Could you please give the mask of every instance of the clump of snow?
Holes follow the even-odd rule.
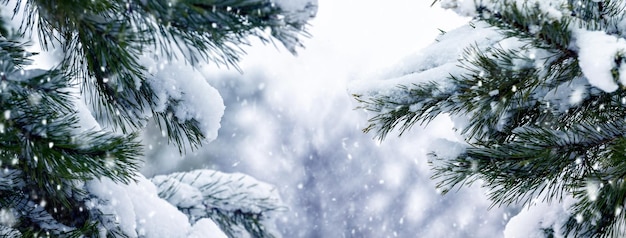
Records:
[[[112,228],[119,227],[122,232],[130,237],[225,237],[224,233],[210,220],[202,220],[192,226],[189,222],[189,218],[174,206],[163,199],[159,198],[155,185],[141,175],[138,174],[133,178],[137,181],[126,184],[117,183],[107,178],[102,178],[99,180],[92,180],[86,183],[87,190],[93,197],[86,203],[90,208],[98,211],[111,219],[107,221],[102,221],[104,228],[101,235],[106,236],[106,230]]]
[[[609,35],[602,31],[575,30],[573,35],[575,39],[575,44],[577,48],[578,54],[579,65],[583,73],[591,85],[600,89],[606,92],[613,92],[619,88],[617,83],[613,76],[612,70],[617,67],[615,60],[617,55],[626,51],[626,40],[612,35]],[[626,85],[626,71],[620,67],[620,71],[619,80],[622,85]]]
[[[158,197],[156,187],[151,182],[141,175],[137,175],[134,179],[138,182],[132,182],[127,185],[115,182],[106,177],[99,180],[92,180],[86,183],[87,191],[95,197],[86,204],[92,209],[97,210],[104,214],[111,216],[111,220],[109,224],[105,223],[103,225],[108,229],[117,226],[129,237],[185,237],[191,231],[191,227],[186,216],[175,207],[170,204],[166,201]]]
[[[68,88],[64,90],[71,95],[72,101],[76,114],[78,118],[78,127],[74,129],[76,133],[80,133],[88,131],[99,131],[103,129],[100,124],[93,115],[89,107],[86,102],[85,97],[80,91],[80,87],[77,83],[75,87]]]
[[[484,23],[477,22],[472,26],[466,25],[446,33],[440,36],[435,43],[415,54],[405,58],[393,67],[372,80],[359,80],[350,82],[349,89],[351,93],[361,95],[385,95],[400,99],[401,97],[405,96],[397,86],[402,85],[410,86],[414,84],[425,83],[431,81],[435,81],[440,84],[442,88],[448,87],[449,75],[459,75],[467,71],[459,66],[459,61],[462,57],[464,50],[468,47],[473,45],[482,49],[490,46],[496,43],[502,39],[502,35],[498,34],[494,29],[490,28]]]
[[[164,112],[168,106],[174,106],[174,117],[182,123],[186,121],[195,120],[199,122],[199,126],[207,141],[212,141],[217,137],[220,126],[220,121],[223,115],[225,108],[222,98],[218,91],[209,84],[200,73],[190,66],[183,63],[159,62],[147,57],[143,57],[143,64],[153,76],[148,78],[146,81],[155,92],[159,101],[155,111]],[[175,102],[175,106],[170,104]]]
[[[483,22],[476,22],[473,26],[469,25],[465,25],[444,33],[438,37],[434,43],[427,47],[413,54],[406,57],[389,69],[379,77],[385,79],[393,78],[412,73],[417,73],[449,63],[457,63],[466,48],[474,44],[476,44],[482,47],[490,46],[501,40],[502,36],[496,31]]]
[[[203,218],[205,219],[198,220],[194,225],[188,237],[189,238],[203,238],[207,237],[207,234],[211,234],[210,238],[228,238],[213,221],[209,219]]]
[[[573,204],[574,199],[570,197],[565,197],[563,202],[559,204],[552,204],[545,202],[540,202],[536,204],[527,204],[521,212],[510,219],[505,228],[504,233],[504,238],[537,238],[546,237],[546,231],[553,231],[553,236],[558,238],[563,237],[563,225],[569,216],[568,208]]]
[[[451,141],[447,139],[438,139],[432,143],[431,148],[432,152],[438,156],[436,157],[447,160],[456,158],[467,150],[467,145],[457,142]]]
[[[476,1],[468,0],[441,0],[440,2],[440,6],[445,9],[451,9],[461,16],[472,17],[476,15]]]

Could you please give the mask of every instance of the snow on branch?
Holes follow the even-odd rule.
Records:
[[[187,215],[192,223],[204,218],[209,218],[216,222],[231,237],[240,237],[246,232],[254,237],[274,237],[276,233],[271,222],[272,218],[272,212],[284,210],[285,208],[276,190],[273,186],[259,181],[249,176],[241,174],[228,174],[210,170],[196,170],[189,172],[176,173],[152,178],[152,182],[156,185],[159,192],[159,196],[166,200]]]

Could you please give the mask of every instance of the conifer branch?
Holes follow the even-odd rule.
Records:
[[[75,1],[44,1],[32,0],[26,2],[24,9],[20,9],[19,4],[15,11],[28,11],[21,31],[37,31],[44,49],[52,45],[61,45],[65,53],[62,70],[74,73],[70,76],[81,80],[80,86],[93,108],[96,117],[103,126],[129,134],[145,126],[148,119],[154,116],[162,130],[167,131],[170,141],[178,145],[181,152],[185,151],[184,147],[188,145],[193,149],[201,145],[205,136],[196,120],[179,120],[168,106],[166,111],[161,111],[155,91],[145,80],[151,74],[139,61],[140,56],[153,57],[158,60],[174,60],[181,55],[188,63],[213,62],[219,65],[235,66],[244,52],[241,47],[248,44],[250,35],[266,43],[272,40],[264,31],[270,28],[272,37],[283,43],[294,54],[297,47],[302,47],[298,37],[307,35],[304,21],[292,18],[279,7],[268,0],[184,1],[169,2],[164,0],[152,1],[103,1],[81,2],[80,8]],[[146,52],[153,52],[153,55],[142,55]],[[170,105],[177,103],[166,99]]]
[[[460,154],[430,153],[438,186],[444,193],[479,180],[483,181],[494,207],[514,204],[531,204],[540,199],[547,202],[559,202],[572,195],[577,202],[569,209],[570,218],[563,225],[565,235],[588,237],[621,237],[626,223],[626,215],[623,211],[626,192],[623,179],[626,174],[624,152],[626,148],[626,114],[624,108],[626,94],[619,74],[624,60],[621,46],[607,46],[617,52],[601,63],[612,65],[610,74],[620,87],[609,92],[602,91],[581,65],[586,56],[581,56],[580,43],[581,32],[602,31],[608,39],[623,42],[623,35],[624,1],[608,1],[568,2],[556,7],[557,2],[525,1],[476,1],[475,20],[485,22],[500,32],[503,38],[488,46],[488,40],[467,47],[460,61],[461,72],[440,66],[430,69],[421,69],[414,73],[415,83],[399,85],[395,90],[377,91],[354,95],[362,108],[375,114],[365,131],[374,131],[381,140],[396,127],[403,133],[416,123],[426,123],[439,115],[447,113],[456,118],[467,118],[467,122],[456,129],[466,138],[464,149]],[[421,78],[426,70],[451,71],[449,78]]]
[[[16,0],[14,14],[23,20],[19,29],[9,29],[0,18],[0,209],[3,221],[0,225],[0,235],[77,237],[133,237],[141,234],[140,228],[119,222],[121,214],[124,221],[145,221],[137,211],[120,211],[107,192],[115,188],[128,201],[128,194],[149,196],[152,202],[162,205],[165,201],[157,197],[151,183],[138,173],[142,148],[137,139],[138,131],[152,117],[182,153],[186,145],[197,149],[211,133],[221,113],[208,110],[200,113],[184,111],[193,104],[171,94],[191,95],[183,90],[169,93],[169,81],[161,85],[144,61],[174,61],[178,58],[192,65],[206,61],[234,68],[251,36],[266,42],[279,39],[291,53],[302,46],[298,37],[307,35],[305,27],[309,18],[285,11],[271,0],[175,1],[114,0],[110,1],[54,0]],[[193,173],[196,180],[187,181],[185,176],[171,175],[168,181],[177,181],[183,188],[192,187],[200,194],[196,208],[173,202],[189,216],[189,225],[201,218],[211,219],[232,237],[246,232],[256,237],[273,237],[275,233],[268,224],[270,212],[282,209],[279,197],[272,189],[257,191],[261,183],[248,184],[249,177],[236,178],[209,173]],[[49,70],[27,69],[34,54],[24,50],[24,37],[37,36],[43,50],[60,49],[63,55],[59,65]],[[180,187],[170,187],[172,193],[162,192],[167,199],[178,194]],[[315,6],[305,5],[302,11],[313,10]],[[89,109],[82,108],[82,99],[87,101]],[[174,209],[169,215],[184,216]],[[214,182],[204,183],[214,176],[219,177]],[[266,197],[257,197],[268,192],[273,193]],[[0,0],[1,4],[8,5],[10,1]],[[212,89],[209,85],[197,83],[205,88]],[[99,121],[91,123],[92,115]]]
[[[192,223],[204,218],[209,218],[216,222],[229,237],[239,237],[247,235],[254,237],[277,237],[274,231],[266,224],[272,213],[284,210],[280,200],[271,192],[267,194],[258,194],[253,191],[268,186],[246,176],[240,175],[230,175],[208,170],[198,170],[185,173],[177,173],[166,176],[158,176],[152,179],[159,191],[159,196],[169,201],[188,216]]]

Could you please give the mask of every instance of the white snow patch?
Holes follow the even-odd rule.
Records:
[[[272,212],[282,210],[284,206],[276,188],[268,184],[259,181],[249,176],[237,173],[229,174],[211,170],[195,170],[190,172],[176,173],[165,175],[155,176],[152,180],[167,201],[177,207],[186,207],[185,213],[192,219],[206,218],[213,209],[218,208],[222,211],[250,213],[259,214],[264,214],[258,221],[264,225],[270,232],[277,233],[274,223]]]
[[[486,24],[481,22],[475,22],[473,26],[467,24],[447,32],[439,36],[436,41],[427,47],[416,52],[402,59],[383,73],[375,78],[388,79],[398,77],[412,73],[417,73],[451,63],[458,64],[458,61],[467,47],[475,44],[481,47],[491,46],[503,38],[498,32],[491,28]]]
[[[191,238],[203,238],[207,237],[207,234],[211,234],[210,238],[227,238],[227,234],[226,236],[220,229],[212,220],[204,218],[204,219],[199,220],[194,224],[193,229],[189,235],[188,237]]]
[[[491,91],[487,94],[492,97],[499,95],[499,91],[500,90],[496,89]]]
[[[400,102],[406,99],[406,95],[399,85],[403,85],[411,88],[417,85],[432,82],[436,82],[442,92],[449,92],[454,85],[450,81],[450,75],[456,76],[464,74],[469,72],[464,68],[459,66],[463,53],[467,47],[472,46],[477,47],[482,50],[492,46],[502,40],[503,36],[491,28],[488,28],[484,23],[476,22],[473,26],[467,25],[458,28],[444,34],[438,38],[436,42],[421,51],[400,61],[397,65],[386,72],[366,80],[359,80],[351,81],[349,87],[350,93],[360,95],[364,98],[371,98],[379,96],[385,96],[392,100]],[[423,105],[419,102],[411,106],[411,110],[419,110]],[[516,44],[511,39],[508,44]]]
[[[602,31],[598,31],[574,30],[575,43],[578,48],[579,56],[579,64],[583,73],[587,78],[591,85],[609,93],[618,89],[618,84],[616,83],[611,71],[616,67],[615,58],[617,54],[626,50],[626,40],[615,36],[609,35]],[[622,85],[626,85],[626,74],[621,74],[619,80]],[[620,68],[620,72],[624,71]]]
[[[541,238],[546,237],[545,231],[551,229],[554,231],[554,237],[561,238],[563,233],[562,226],[568,217],[568,208],[573,204],[574,199],[570,197],[565,197],[562,203],[556,204],[551,204],[543,202],[532,205],[526,205],[524,209],[518,214],[510,219],[505,228],[504,233],[504,238]]]
[[[467,47],[472,46],[485,50],[497,44],[504,49],[521,49],[526,44],[514,38],[503,39],[503,36],[491,28],[487,27],[484,23],[477,22],[472,26],[466,25],[446,33],[439,37],[435,43],[415,54],[404,59],[398,64],[385,73],[369,80],[352,81],[349,88],[349,92],[360,95],[365,98],[369,97],[384,96],[399,102],[406,100],[406,94],[397,85],[403,85],[410,88],[429,82],[436,82],[442,92],[452,91],[454,86],[450,81],[450,75],[457,76],[468,72],[458,64]],[[433,144],[433,149],[440,158],[455,158],[465,150],[464,144],[443,140]],[[454,118],[456,128],[461,128],[468,123],[466,118],[459,116]],[[423,105],[419,101],[409,108],[413,111],[420,110]],[[534,66],[525,62],[521,62],[520,67],[526,68]],[[498,95],[501,91],[495,90],[490,92],[491,97]],[[509,118],[504,116],[502,124]],[[392,108],[382,110],[394,110]],[[528,53],[537,54],[529,51]]]
[[[476,15],[476,1],[470,0],[441,0],[440,2],[440,6],[445,9],[452,9],[458,14],[462,16],[471,17]]]
[[[138,182],[132,182],[127,185],[115,182],[106,177],[99,180],[92,180],[86,183],[87,191],[95,197],[89,204],[92,209],[96,209],[105,214],[112,216],[114,224],[102,224],[106,227],[119,226],[124,233],[130,237],[184,237],[191,231],[191,227],[186,216],[173,206],[166,201],[158,197],[156,188],[151,182],[141,175],[137,175],[134,179]]]
[[[73,97],[73,102],[76,112],[78,119],[79,127],[74,132],[83,132],[92,130],[95,131],[99,131],[103,129],[91,112],[90,108],[87,104],[85,100],[85,96],[80,92],[80,86],[76,86],[67,90]]]
[[[581,87],[574,89],[574,91],[572,91],[572,93],[569,99],[569,103],[573,105],[576,105],[582,102],[585,97],[585,92],[586,92],[585,88],[579,88]]]
[[[153,88],[159,99],[159,104],[155,110],[164,112],[172,101],[177,101],[174,111],[174,116],[181,122],[192,120],[197,120],[201,129],[203,134],[209,142],[213,140],[217,137],[220,126],[220,121],[223,115],[225,108],[222,98],[218,91],[209,84],[200,73],[191,66],[181,63],[157,62],[150,58],[144,56],[143,63],[154,76],[147,79],[146,82]]]
[[[466,151],[467,146],[461,143],[452,141],[445,139],[437,139],[431,144],[431,149],[439,158],[448,159],[452,159],[456,158],[460,155]]]

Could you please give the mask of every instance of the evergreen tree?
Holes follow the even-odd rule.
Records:
[[[137,171],[141,165],[142,147],[136,135],[150,120],[154,120],[168,138],[183,153],[215,138],[224,107],[218,93],[203,80],[175,74],[182,70],[169,63],[179,61],[192,66],[207,62],[234,67],[244,51],[240,48],[253,36],[265,42],[279,40],[292,54],[301,44],[299,37],[306,34],[306,23],[316,12],[315,0],[303,1],[295,8],[293,2],[265,0],[174,1],[162,0],[123,0],[101,1],[79,0],[36,0],[14,1],[2,0],[3,12],[11,11],[13,19],[2,19],[0,25],[0,237],[37,237],[42,236],[83,237],[153,237],[220,236],[211,227],[217,224],[223,233],[231,237],[240,237],[247,233],[254,237],[272,237],[277,235],[272,228],[270,212],[283,209],[279,196],[270,186],[244,175],[230,175],[208,170],[201,170],[156,177],[149,181]],[[33,53],[26,51],[30,35],[38,40],[42,49],[62,52],[57,66],[51,69],[35,69],[39,62],[32,62]],[[13,27],[7,22],[21,20],[19,27]]]
[[[401,134],[416,124],[427,123],[442,114],[450,115],[464,141],[441,143],[442,149],[431,153],[434,176],[443,192],[481,180],[494,206],[518,204],[531,204],[535,201],[558,202],[573,198],[573,203],[564,214],[565,218],[553,225],[548,224],[544,231],[547,236],[558,235],[577,237],[622,237],[626,235],[626,214],[623,210],[626,200],[626,46],[626,2],[618,0],[601,0],[597,1],[543,0],[468,1],[442,0],[440,5],[472,18],[468,25],[443,34],[415,60],[405,62],[387,76],[388,80],[355,85],[352,90],[361,107],[373,114],[365,131],[373,131],[381,141],[396,127]]]

